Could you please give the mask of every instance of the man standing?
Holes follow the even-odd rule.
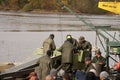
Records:
[[[58,50],[59,51],[61,52],[62,56],[62,63],[61,67],[66,71],[70,69],[72,65],[73,57],[73,48],[74,48],[72,43],[72,39],[70,38],[68,38]]]
[[[54,40],[54,34],[50,34],[50,35],[43,43],[43,53],[47,53],[48,50],[51,50],[53,52],[56,48],[56,46]],[[53,55],[53,54],[54,53],[50,54]]]
[[[91,59],[92,55],[92,51],[91,53],[92,47],[92,46],[90,42],[86,41],[84,37],[82,36],[80,36],[79,41],[79,45],[78,49],[81,50],[82,50],[83,54],[83,59],[84,61],[85,57],[90,57]]]
[[[46,55],[40,58],[39,63],[39,70],[40,68],[39,72],[39,76],[40,80],[45,80],[45,78],[49,73],[50,75],[50,71],[52,68],[53,62],[51,58],[50,59],[51,54],[51,50],[48,50]]]
[[[101,69],[102,71],[106,63],[106,59],[102,56],[100,50],[98,50],[98,52],[97,50],[95,54],[97,55],[94,57],[93,58],[92,63],[95,63],[100,65],[101,67]]]
[[[78,54],[77,56],[78,50],[78,41],[69,34],[66,36],[66,40],[71,39],[71,42],[73,46],[73,57],[72,55],[73,60],[72,65],[73,63],[72,68],[74,70],[76,70],[77,69],[79,65],[78,64]]]

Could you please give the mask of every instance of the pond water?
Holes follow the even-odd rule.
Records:
[[[78,39],[80,36],[84,36],[87,41],[91,42],[92,46],[95,47],[100,47],[101,50],[103,54],[104,57],[105,55],[105,53],[98,39],[96,39],[96,35],[95,31],[86,31],[84,30],[89,30],[90,28],[80,21],[74,16],[72,15],[54,14],[39,14],[21,13],[16,13],[4,12],[0,12],[0,58],[0,63],[3,62],[15,62],[17,63],[22,62],[29,57],[31,57],[34,52],[35,52],[37,48],[42,48],[42,44],[45,39],[52,33],[55,34],[55,42],[58,49],[61,46],[65,40],[67,34],[71,34],[73,37],[74,38],[78,40]],[[119,15],[115,16],[101,15],[80,15],[80,17],[83,17],[88,22],[98,26],[103,25],[111,25],[112,27],[116,27],[120,28],[120,19]],[[116,31],[116,35],[115,37],[119,39],[119,31]],[[103,39],[101,36],[103,44],[105,45],[104,37]],[[111,31],[110,34],[114,35],[115,31]],[[103,31],[102,34],[103,34],[108,37]],[[114,39],[110,38],[108,38],[112,41]],[[94,51],[93,54],[94,56]],[[85,31],[82,31],[83,30]]]

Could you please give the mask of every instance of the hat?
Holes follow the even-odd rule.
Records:
[[[97,54],[101,54],[101,51],[99,50],[95,52]]]
[[[85,40],[84,36],[80,36],[79,40],[84,41]]]
[[[50,34],[50,36],[54,36],[54,34]]]
[[[107,79],[109,75],[106,71],[102,71],[100,74],[100,78],[102,78]]]
[[[90,61],[92,59],[90,57],[86,57],[85,60],[86,61]]]
[[[72,38],[72,37],[69,33],[66,37],[67,39]]]
[[[97,73],[95,69],[90,69],[91,70],[88,72],[93,72],[96,76],[97,74]]]

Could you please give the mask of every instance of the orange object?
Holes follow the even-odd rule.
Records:
[[[38,80],[37,75],[35,72],[31,72],[27,78],[29,78],[29,80]]]
[[[115,66],[116,70],[119,70],[120,68],[120,62],[118,62]]]

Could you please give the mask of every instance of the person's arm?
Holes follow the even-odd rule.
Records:
[[[80,43],[78,43],[78,50],[83,50],[83,49]]]
[[[96,59],[97,61],[96,57],[97,56],[93,57],[92,62],[92,63],[96,63]]]
[[[62,52],[62,50],[63,46],[62,46],[58,49],[57,50],[57,51]]]
[[[53,52],[56,48],[56,46],[54,41],[52,41],[52,45],[51,45]]]
[[[106,65],[106,59],[103,57],[101,57],[100,65],[101,64],[102,65]]]
[[[91,51],[92,50],[92,46],[90,42],[88,42],[88,46],[87,51]]]

